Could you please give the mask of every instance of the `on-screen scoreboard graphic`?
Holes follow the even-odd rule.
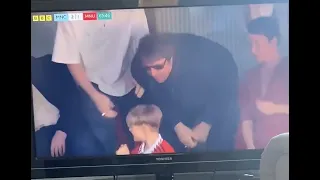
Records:
[[[110,12],[84,12],[82,13],[66,13],[48,14],[36,14],[32,15],[32,21],[35,22],[47,22],[54,21],[58,22],[73,21],[83,21],[102,20],[108,20],[112,19],[112,13]]]

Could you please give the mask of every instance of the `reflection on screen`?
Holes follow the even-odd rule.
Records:
[[[32,50],[31,54],[35,139],[37,157],[85,157],[121,155],[229,151],[237,149],[263,149],[272,137],[289,131],[289,86],[288,29],[288,4],[255,5],[177,8],[157,8],[146,11],[142,9],[73,12],[32,13]]]

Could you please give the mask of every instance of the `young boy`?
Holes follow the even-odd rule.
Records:
[[[132,134],[135,142],[137,142],[136,147],[130,152],[126,144],[120,146],[120,148],[116,151],[116,155],[142,154],[150,154],[169,153],[173,153],[175,152],[173,148],[167,141],[163,139],[159,133],[160,123],[161,125],[162,113],[158,106],[152,105],[138,105],[131,110],[127,116],[126,121],[130,131]]]

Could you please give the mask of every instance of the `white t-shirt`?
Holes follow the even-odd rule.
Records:
[[[34,85],[32,85],[33,101],[34,117],[35,131],[37,131],[43,127],[49,126],[51,125],[55,125],[60,117],[59,110],[46,99],[38,90]]]
[[[78,21],[60,22],[58,25],[53,54],[53,61],[58,63],[71,64],[75,64],[82,63],[84,67],[89,80],[97,84],[100,90],[107,94],[114,96],[123,96],[132,90],[135,86],[130,69],[131,63],[136,51],[140,39],[144,36],[149,33],[148,25],[145,13],[143,9],[130,9],[128,10],[111,10],[112,16],[112,20]]]

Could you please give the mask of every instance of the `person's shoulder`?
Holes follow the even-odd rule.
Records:
[[[216,49],[224,50],[228,51],[228,49],[219,43],[210,39],[210,38],[199,35],[184,33],[180,36],[183,38],[191,40],[198,43],[194,44],[197,46],[204,46],[212,48],[213,46]]]
[[[167,153],[174,153],[175,151],[173,147],[165,140],[163,140],[161,144],[166,154]]]
[[[175,40],[180,47],[181,52],[187,52],[188,54],[193,53],[198,54],[199,52],[207,54],[212,56],[213,55],[217,55],[219,52],[219,56],[224,55],[231,55],[230,51],[225,47],[217,42],[214,41],[206,37],[198,35],[186,33],[174,33],[170,35],[175,39]]]
[[[186,33],[173,33],[172,35],[174,36],[182,42],[188,41],[190,43],[186,44],[182,44],[185,45],[193,45],[198,47],[204,44],[209,43],[214,43],[214,42],[207,38],[206,37],[194,34]]]

